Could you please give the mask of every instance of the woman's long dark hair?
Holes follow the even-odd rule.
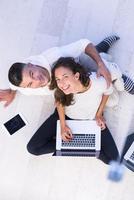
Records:
[[[87,87],[89,85],[90,79],[89,77],[90,73],[89,71],[88,71],[82,66],[78,63],[76,63],[74,59],[71,57],[62,57],[58,59],[58,60],[54,65],[51,72],[51,79],[50,88],[51,90],[55,89],[55,94],[54,92],[56,102],[58,102],[62,104],[64,106],[68,106],[72,104],[73,104],[73,94],[66,95],[65,93],[58,88],[57,83],[55,79],[55,70],[62,66],[62,67],[66,68],[70,70],[75,74],[78,72],[79,74],[79,80],[84,87]]]

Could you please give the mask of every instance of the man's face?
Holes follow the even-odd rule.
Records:
[[[25,88],[37,88],[42,87],[47,85],[50,80],[50,75],[47,69],[44,68],[36,65],[34,65],[30,63],[25,67],[24,68],[22,72],[22,81],[20,85],[18,86]]]

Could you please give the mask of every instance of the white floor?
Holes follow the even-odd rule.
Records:
[[[0,200],[68,200],[85,200],[89,199],[96,200],[111,200],[115,199],[122,200],[132,200],[134,195],[133,184],[134,186],[134,175],[130,170],[126,169],[122,182],[116,183],[110,182],[107,178],[109,167],[98,160],[94,158],[67,158],[53,157],[50,155],[45,155],[37,157],[29,154],[26,149],[26,145],[31,137],[44,120],[53,112],[53,101],[50,97],[40,96],[24,96],[18,93],[14,102],[9,107],[4,108],[2,102],[0,105],[0,125],[20,111],[28,121],[28,125],[17,134],[10,136],[0,131]],[[83,37],[87,37],[95,43],[99,42],[102,38],[114,32],[118,34],[121,38],[119,42],[113,46],[110,52],[113,56],[115,60],[120,66],[123,72],[133,73],[134,59],[134,41],[133,37],[134,15],[133,11],[134,1],[115,0],[114,3],[112,1],[86,0],[79,2],[75,0],[37,0],[24,0],[14,1],[0,0],[0,66],[0,88],[8,88],[7,72],[10,66],[13,62],[21,60],[30,55],[38,53],[52,46],[66,44]],[[123,91],[119,96],[120,97],[118,106],[111,108],[107,108],[105,114],[107,122],[120,151],[126,135],[134,131],[134,96],[130,95]]]

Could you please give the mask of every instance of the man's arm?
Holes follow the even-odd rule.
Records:
[[[106,80],[108,88],[110,85],[111,81],[111,77],[110,73],[106,67],[104,63],[96,49],[94,45],[87,39],[82,39],[67,45],[59,47],[60,52],[62,57],[74,57],[74,58],[78,57],[83,53],[85,53],[93,59],[97,64],[98,68],[98,73],[97,71],[98,76],[102,75]]]
[[[10,89],[6,89],[4,90],[0,90],[0,101],[5,101],[5,102],[4,106],[7,107],[14,99],[16,95],[16,91]]]
[[[109,87],[112,81],[111,79],[111,75],[109,71],[106,67],[104,63],[96,49],[92,43],[89,43],[85,49],[85,53],[91,57],[97,64],[98,65],[97,76],[98,76],[102,75],[105,79],[107,83],[108,88]]]

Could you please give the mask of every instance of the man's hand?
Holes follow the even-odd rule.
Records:
[[[4,107],[6,107],[14,100],[16,93],[16,91],[10,89],[6,89],[4,90],[0,90],[0,101],[5,101]]]
[[[106,67],[103,61],[100,56],[95,47],[92,43],[89,43],[85,49],[85,53],[89,56],[95,61],[98,66],[97,75],[99,77],[101,75],[104,77],[107,83],[107,87],[109,87],[111,83],[112,82],[110,73]]]
[[[70,128],[66,125],[65,124],[64,128],[61,128],[61,136],[63,141],[70,141],[72,138],[72,133]]]
[[[99,65],[97,72],[97,77],[101,76],[102,75],[105,79],[107,83],[107,88],[111,86],[110,85],[112,82],[111,75],[109,71],[106,67],[104,63],[103,62],[99,62],[98,67]]]

